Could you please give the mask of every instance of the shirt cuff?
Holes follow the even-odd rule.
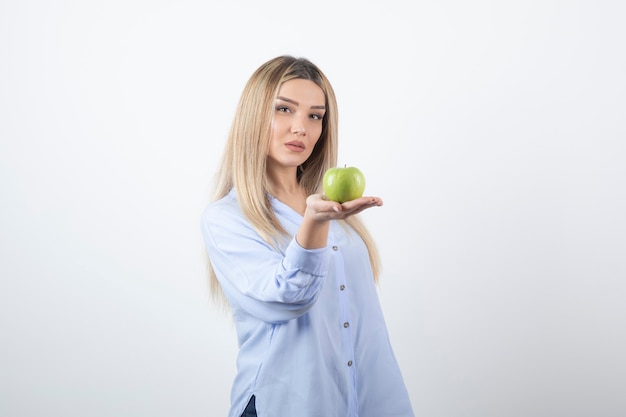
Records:
[[[308,274],[319,276],[323,276],[327,275],[328,269],[328,247],[313,249],[306,249],[300,246],[294,237],[286,249],[284,261],[284,266],[286,270],[292,270],[296,269]]]

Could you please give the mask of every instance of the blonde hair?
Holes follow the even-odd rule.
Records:
[[[212,201],[220,200],[234,188],[242,211],[253,227],[266,242],[275,246],[280,239],[288,237],[286,232],[274,214],[268,195],[270,188],[266,173],[266,160],[271,133],[271,122],[273,117],[275,101],[280,87],[283,83],[292,79],[305,79],[313,81],[324,91],[326,110],[323,120],[322,133],[311,155],[298,171],[298,179],[305,189],[308,195],[319,192],[326,169],[336,166],[338,143],[338,114],[336,98],[332,86],[320,69],[307,59],[288,56],[279,56],[264,63],[254,72],[246,84],[240,98],[215,180],[215,186]],[[379,281],[380,261],[374,241],[362,221],[356,215],[341,221],[347,223],[362,239],[367,247],[375,281]],[[208,258],[209,287],[214,300],[224,301],[223,292]]]

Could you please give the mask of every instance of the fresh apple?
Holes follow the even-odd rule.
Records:
[[[323,178],[323,184],[324,192],[328,200],[335,201],[341,203],[362,197],[365,187],[365,178],[362,172],[357,167],[344,167],[333,167],[326,171]]]

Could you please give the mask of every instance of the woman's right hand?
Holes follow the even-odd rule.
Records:
[[[383,205],[382,199],[378,197],[363,197],[342,203],[328,200],[323,194],[311,194],[306,201],[306,207],[304,217],[296,236],[297,242],[303,247],[309,249],[324,247],[327,243],[330,220],[336,220],[343,219],[361,212],[369,208]]]
[[[364,197],[342,203],[328,200],[324,194],[313,194],[308,197],[306,201],[307,205],[305,216],[309,215],[314,221],[324,221],[340,219],[344,219],[352,215],[357,214],[368,208],[382,206],[383,202],[381,198],[372,196]]]

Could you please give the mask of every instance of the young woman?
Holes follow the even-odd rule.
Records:
[[[337,161],[337,103],[331,84],[318,67],[306,59],[281,55],[261,65],[253,74],[244,88],[217,175],[215,200],[203,212],[201,223],[203,235],[209,257],[211,289],[218,298],[224,296],[232,312],[238,336],[237,374],[232,387],[230,417],[248,416],[277,417],[297,416],[302,417],[412,417],[413,413],[408,394],[391,346],[377,294],[378,256],[373,240],[356,214],[383,204],[379,197],[364,197],[341,204],[327,200],[321,192],[322,175]]]

